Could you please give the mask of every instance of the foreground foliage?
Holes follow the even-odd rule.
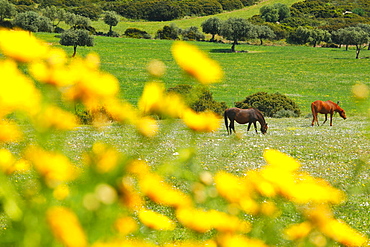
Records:
[[[108,143],[96,142],[79,157],[72,159],[68,156],[68,150],[53,141],[53,135],[62,136],[66,130],[74,130],[78,125],[72,112],[74,104],[79,103],[92,112],[104,106],[107,112],[117,123],[136,129],[141,141],[151,145],[151,139],[160,134],[158,122],[149,116],[154,113],[170,118],[178,118],[196,134],[215,131],[219,128],[220,120],[212,113],[198,113],[188,108],[176,94],[166,93],[160,79],[166,71],[161,61],[153,61],[147,69],[154,79],[146,84],[137,109],[131,105],[118,99],[118,81],[114,76],[99,70],[99,56],[90,53],[86,58],[67,59],[64,51],[47,46],[26,32],[0,30],[0,48],[5,57],[1,62],[0,71],[2,75],[0,92],[1,112],[0,189],[1,211],[5,223],[0,242],[20,246],[56,246],[60,243],[66,246],[244,246],[292,245],[321,246],[330,245],[334,242],[349,246],[363,246],[369,240],[343,221],[336,218],[332,208],[346,199],[345,193],[321,179],[316,178],[302,171],[300,163],[291,157],[273,149],[267,149],[263,155],[267,165],[261,168],[248,170],[242,177],[224,171],[206,172],[194,161],[195,154],[194,143],[189,139],[189,146],[180,148],[178,159],[169,162],[175,167],[183,167],[175,180],[165,171],[155,170],[138,154],[134,156],[126,155]],[[172,54],[181,68],[201,83],[206,85],[222,80],[223,74],[219,64],[193,46],[179,42],[172,45]],[[292,225],[285,223],[281,229],[270,224],[274,219],[291,214],[298,220]],[[98,110],[92,124],[98,129],[108,126],[107,117]],[[10,143],[18,143],[17,151],[8,149]],[[16,180],[23,175],[28,181],[21,185]],[[14,46],[14,40],[23,40],[22,46]],[[356,93],[361,97],[366,98],[364,94]]]

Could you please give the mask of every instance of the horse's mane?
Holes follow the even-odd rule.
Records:
[[[265,123],[265,120],[263,115],[261,111],[256,108],[251,108],[254,109],[256,114],[259,115],[261,120]]]

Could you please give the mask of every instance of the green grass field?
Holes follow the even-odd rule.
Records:
[[[214,98],[219,101],[224,101],[231,107],[235,101],[239,101],[249,94],[261,91],[282,93],[294,99],[300,106],[302,113],[301,118],[279,119],[267,119],[269,129],[266,135],[256,134],[253,130],[247,133],[245,125],[235,125],[239,138],[228,136],[223,123],[219,130],[210,134],[193,134],[180,122],[162,123],[161,135],[149,140],[138,136],[129,126],[112,126],[99,132],[87,126],[82,126],[78,130],[71,132],[62,140],[64,152],[77,161],[83,152],[91,147],[92,143],[99,141],[106,142],[118,147],[126,155],[146,160],[157,170],[165,171],[167,175],[176,178],[178,170],[170,165],[184,148],[194,147],[197,155],[195,162],[201,169],[213,172],[224,170],[236,174],[241,174],[246,170],[259,168],[265,164],[262,155],[264,149],[273,148],[289,154],[301,162],[303,170],[316,177],[323,178],[336,187],[348,192],[348,201],[336,207],[336,216],[370,237],[368,210],[369,194],[369,172],[368,161],[370,144],[368,122],[364,111],[369,105],[356,105],[351,96],[351,89],[354,84],[361,83],[370,84],[369,61],[370,51],[365,50],[361,51],[361,59],[355,60],[355,50],[316,48],[301,46],[261,46],[244,44],[237,46],[237,50],[249,52],[230,53],[226,52],[230,48],[230,44],[217,44],[206,42],[191,42],[221,64],[225,72],[225,77],[221,83],[210,86]],[[102,69],[111,73],[119,79],[122,92],[121,96],[136,105],[145,84],[149,79],[145,67],[151,59],[160,59],[167,65],[167,72],[163,79],[167,88],[184,83],[195,83],[192,79],[183,75],[171,56],[170,49],[173,41],[153,40],[142,40],[119,38],[95,37],[95,47],[79,47],[76,53],[82,56],[94,51],[100,55]],[[310,127],[311,118],[306,117],[310,112],[309,104],[316,99],[339,101],[347,113],[348,120],[341,119],[338,115],[334,117],[334,126]],[[58,39],[52,34],[38,34],[38,36],[57,46]],[[71,47],[63,47],[71,55]],[[180,185],[182,180],[172,181]],[[320,116],[320,123],[324,116]]]
[[[349,116],[361,114],[354,106],[351,97],[351,87],[358,82],[368,84],[370,80],[369,63],[370,51],[363,49],[360,54],[363,59],[355,59],[355,51],[342,49],[299,46],[265,46],[241,44],[236,47],[237,50],[247,52],[227,53],[232,45],[206,42],[190,42],[207,53],[212,58],[220,63],[225,73],[224,79],[220,83],[209,86],[216,101],[224,101],[230,107],[234,106],[234,102],[240,101],[249,95],[261,91],[284,94],[296,101],[301,109],[302,115],[305,116],[310,113],[310,103],[315,100],[325,100],[340,101],[343,108],[347,111]],[[173,59],[170,50],[173,41],[157,40],[142,40],[121,38],[95,37],[95,47],[78,47],[77,54],[83,56],[90,52],[96,52],[101,56],[102,69],[111,73],[119,79],[121,85],[122,97],[135,105],[148,78],[145,66],[153,59],[158,59],[164,62],[167,68],[167,72],[163,78],[167,88],[180,84],[195,83],[193,80],[183,75]],[[52,34],[37,34],[42,38],[58,46],[58,39]],[[72,54],[72,47],[64,47],[68,54]]]

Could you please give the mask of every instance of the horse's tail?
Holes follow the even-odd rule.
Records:
[[[227,109],[224,111],[224,119],[226,128],[228,133],[229,133],[228,122]]]

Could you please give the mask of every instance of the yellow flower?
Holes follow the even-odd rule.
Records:
[[[285,232],[285,237],[289,240],[297,240],[302,239],[308,236],[308,235],[311,231],[313,228],[310,222],[301,222],[303,223],[295,224],[294,224],[285,229],[284,234]]]
[[[355,98],[360,99],[365,99],[369,97],[370,91],[368,86],[364,84],[356,84],[352,87],[352,91]]]
[[[74,212],[67,208],[58,206],[60,207],[54,207],[49,209],[46,214],[48,223],[55,237],[60,241],[67,247],[84,247],[88,245],[86,236],[81,226],[77,217]]]
[[[211,230],[213,226],[212,225],[209,216],[205,210],[198,209],[187,207],[182,207],[176,210],[176,216],[179,222],[184,226],[192,230],[202,233],[206,232]]]
[[[48,50],[48,46],[43,42],[34,37],[30,32],[17,30],[19,31],[0,29],[0,50],[2,50],[3,54],[20,62],[29,62],[38,59],[43,58],[46,54]]]
[[[162,103],[164,96],[164,87],[162,83],[155,82],[151,82],[146,84],[140,99],[139,98],[138,106],[141,111],[145,114],[154,113],[160,113],[162,109]]]
[[[162,180],[164,179],[155,173],[151,173],[141,177],[139,180],[139,184],[141,191],[153,201],[157,203],[177,208],[191,205],[191,200],[188,195],[177,189]]]
[[[210,112],[204,112],[198,113],[190,109],[188,109],[183,112],[182,118],[185,124],[191,129],[195,131],[202,132],[210,132],[214,131],[218,129],[220,125],[220,119],[214,113]]]
[[[158,126],[157,121],[153,118],[148,116],[144,116],[136,120],[136,127],[140,134],[141,134],[146,137],[151,137],[155,136],[158,132]]]
[[[305,210],[305,215],[314,227],[321,231],[324,235],[342,244],[348,246],[365,246],[365,244],[369,243],[369,239],[368,239],[342,221],[335,219],[331,210],[328,205],[315,205],[310,207]]]
[[[71,130],[76,127],[77,127],[77,120],[75,115],[69,112],[63,110],[58,107],[50,105],[41,110],[38,115],[34,117],[36,127],[38,127],[40,131],[49,130],[47,129],[66,130]]]
[[[164,75],[166,70],[166,66],[165,65],[162,61],[155,59],[150,61],[147,67],[149,74],[155,77],[160,77]]]
[[[215,61],[209,58],[205,53],[201,51],[195,46],[188,44],[184,42],[175,42],[172,47],[172,52],[173,56],[180,67],[186,72],[198,80],[201,84],[207,84],[217,82],[221,80],[223,76],[223,72],[219,64]]]
[[[94,143],[92,148],[92,152],[86,156],[85,164],[95,167],[98,172],[103,173],[107,173],[112,171],[116,168],[120,158],[120,154],[119,153],[115,148],[111,147],[106,144],[99,142],[95,142],[97,143]]]
[[[23,135],[18,126],[14,123],[10,121],[2,120],[0,120],[0,142],[13,142],[21,140]]]
[[[249,198],[251,196],[251,192],[248,187],[245,183],[243,179],[236,176],[232,174],[224,172],[221,171],[216,174],[214,178],[215,180],[216,188],[219,194],[230,202],[234,202],[235,203],[240,202],[241,199]]]
[[[138,216],[141,222],[148,227],[157,230],[174,230],[175,228],[175,223],[166,216],[155,212],[150,210],[141,210],[138,212]]]
[[[15,162],[16,161],[14,156],[13,155],[9,150],[5,149],[0,149],[0,171],[4,172],[5,173],[11,173],[13,165]]]
[[[74,101],[82,102],[89,110],[98,109],[100,105],[111,98],[116,97],[119,90],[119,81],[113,75],[93,69],[91,67],[87,61],[82,59],[74,59],[69,66],[71,75],[73,79],[72,85],[64,91],[63,90],[64,96],[67,100]]]
[[[64,184],[61,184],[59,185],[54,189],[53,194],[54,198],[56,198],[58,200],[63,200],[67,198],[69,196],[70,192],[68,185]]]
[[[121,217],[116,220],[114,225],[116,230],[121,234],[123,235],[127,235],[132,233],[136,231],[138,229],[138,225],[136,221],[131,217]]]
[[[144,200],[141,195],[140,192],[135,189],[135,187],[134,178],[127,176],[128,177],[124,177],[119,185],[120,194],[120,199],[123,204],[129,209],[136,211],[143,207],[144,203]]]
[[[35,114],[39,109],[40,95],[39,91],[35,87],[32,81],[22,73],[19,70],[16,63],[11,60],[4,60],[0,62],[0,76],[1,74],[0,83],[0,117],[1,117],[13,111],[19,110],[31,115]]]
[[[67,182],[73,180],[77,177],[77,172],[76,168],[72,164],[67,157],[61,154],[56,152],[46,151],[38,147],[31,147],[26,150],[25,157],[32,163],[34,167],[45,179],[47,184],[51,187],[55,187],[61,182]]]
[[[269,247],[262,240],[249,238],[242,235],[232,234],[224,234],[220,236],[219,236],[217,240],[219,244],[218,246],[223,247],[238,247],[242,246],[255,247]]]
[[[274,168],[289,172],[293,172],[297,170],[300,166],[299,162],[297,161],[293,158],[283,153],[273,149],[266,149],[263,154],[264,158],[269,165]]]

